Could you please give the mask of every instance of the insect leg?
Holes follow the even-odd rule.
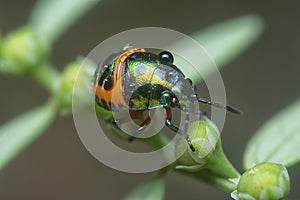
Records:
[[[128,122],[132,120],[133,119],[135,119],[141,115],[144,111],[134,111],[130,116],[122,118],[123,119],[114,119],[113,122],[114,125],[119,124],[123,124]]]
[[[171,119],[172,121],[172,116],[171,109],[167,107],[166,109],[165,107],[166,113],[166,118],[165,122],[166,126],[172,130],[173,131],[180,134],[181,135],[185,138],[189,146],[192,151],[195,151],[195,149],[191,142],[191,141],[187,133],[187,131],[189,120],[189,115],[187,111],[185,111],[186,119],[185,117],[184,131],[182,131],[177,127],[172,124]]]
[[[133,134],[129,139],[130,142],[134,140],[135,137],[143,132],[147,127],[150,124],[151,120],[151,119],[154,115],[155,110],[150,110],[150,114],[149,115],[140,125],[140,126]]]

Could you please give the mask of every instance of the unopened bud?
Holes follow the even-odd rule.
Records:
[[[72,105],[72,97],[73,89],[77,76],[79,70],[82,63],[74,61],[76,62],[71,63],[66,67],[62,73],[58,82],[57,89],[57,96],[59,101],[62,108],[66,108],[70,109]]]
[[[188,149],[181,157],[178,162],[179,166],[177,168],[183,169],[187,167],[186,169],[192,169],[192,165],[196,167],[195,169],[200,167],[207,162],[206,157],[215,150],[216,145],[220,135],[218,129],[213,122],[206,118],[197,121],[192,123],[189,127],[188,132],[191,138],[191,142],[195,149],[195,152],[191,151],[189,147],[185,141],[180,141],[175,148],[178,153],[182,148]]]
[[[288,193],[290,189],[290,184],[288,172],[286,168],[282,164],[268,163],[262,163],[248,170],[242,175],[238,184],[237,191],[235,191],[235,195],[233,197],[237,200],[280,200],[284,198]]]
[[[18,75],[23,74],[29,73],[33,70],[40,66],[45,59],[46,55],[46,47],[38,35],[29,28],[23,28],[19,30],[10,34],[1,42],[0,55],[0,70],[8,74]]]

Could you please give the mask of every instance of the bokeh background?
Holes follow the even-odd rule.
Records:
[[[265,23],[265,30],[257,42],[225,68],[221,72],[227,91],[228,102],[245,111],[243,116],[228,115],[222,137],[224,150],[235,166],[242,172],[242,156],[247,142],[256,130],[268,119],[285,107],[300,98],[299,86],[300,62],[299,50],[300,42],[299,36],[300,32],[300,2],[296,0],[282,2],[278,1],[250,1],[246,2],[230,0],[225,2],[205,1],[163,1],[157,0],[147,1],[133,0],[129,1],[113,0],[103,0],[66,32],[54,45],[51,59],[60,69],[78,56],[84,56],[99,43],[112,35],[128,29],[146,26],[153,26],[170,28],[188,34],[225,20],[250,13],[259,14]],[[136,185],[153,174],[129,174],[116,171],[101,164],[90,155],[81,143],[75,130],[72,117],[58,117],[52,126],[28,148],[4,169],[0,173],[0,200],[33,199],[70,199],[74,200],[87,199],[119,199],[123,197]],[[16,78],[0,75],[0,124],[4,123],[15,116],[47,101],[48,94],[32,80],[22,77]],[[231,199],[228,195],[190,177],[172,172],[166,176],[167,184],[166,199]],[[8,33],[27,23],[28,18],[35,1],[31,0],[24,1],[12,0],[8,1],[0,0],[0,29],[3,34]],[[300,164],[289,169],[292,185],[291,192],[288,199],[299,199],[300,193],[298,189],[300,182]]]

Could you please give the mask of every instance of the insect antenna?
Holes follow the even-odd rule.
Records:
[[[217,102],[212,102],[212,101],[201,98],[198,98],[198,102],[210,105],[218,108],[222,108],[225,109],[230,112],[236,114],[240,114],[241,116],[242,112],[243,111],[238,110],[238,109],[231,106],[222,104]]]

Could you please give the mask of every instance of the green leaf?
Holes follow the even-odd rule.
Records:
[[[2,46],[3,41],[3,37],[0,31],[0,51]]]
[[[164,182],[163,177],[159,176],[155,176],[157,177],[154,177],[141,184],[137,187],[131,192],[126,196],[124,200],[162,200],[164,197],[165,190],[165,186]]]
[[[249,143],[246,149],[244,156],[244,165],[246,169],[251,168],[257,164],[264,162],[272,162],[282,164],[288,167],[293,165],[300,161],[300,150],[299,146],[300,142],[300,120],[299,116],[300,110],[300,100],[285,109],[265,123],[256,133]]]
[[[191,34],[191,37],[196,40],[199,44],[203,46],[212,59],[216,64],[218,68],[222,67],[226,64],[240,55],[244,51],[253,43],[254,43],[261,34],[263,29],[263,23],[260,17],[254,14],[252,14],[228,20],[224,22],[219,23],[212,26],[203,31],[201,31]],[[192,68],[186,69],[181,69],[186,75],[194,80],[199,82],[201,78],[196,70]],[[212,70],[213,68],[209,66],[212,63],[203,63],[204,67],[201,75],[204,76],[208,75],[213,72]],[[176,43],[175,45],[180,47],[182,51],[186,51],[193,52],[190,47],[186,45],[184,40],[183,40]]]
[[[263,29],[263,24],[262,20],[259,16],[254,14],[248,15],[229,20],[215,25],[202,32],[193,34],[192,37],[205,47],[205,48],[212,57],[216,64],[222,66],[226,64],[238,56],[247,48],[253,43],[254,43],[261,34]]]
[[[6,165],[24,149],[45,130],[53,120],[56,112],[52,105],[54,104],[47,104],[47,105],[40,107],[34,109],[28,112],[21,115],[5,124],[0,127],[0,171]]]
[[[101,0],[71,0],[73,1],[67,0],[39,0],[36,4],[32,12],[30,19],[30,25],[44,38],[46,42],[50,44],[69,28],[73,24],[83,15],[91,8]]]

